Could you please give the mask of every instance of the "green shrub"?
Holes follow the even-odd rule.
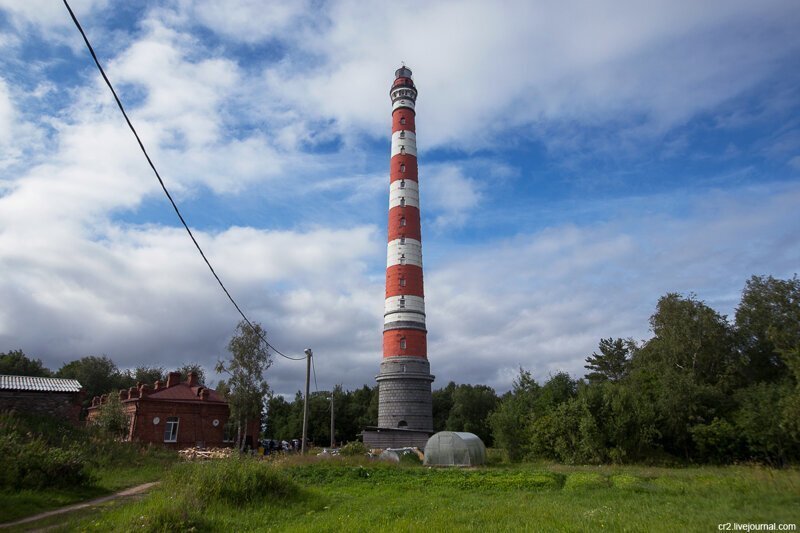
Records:
[[[365,455],[368,451],[366,447],[362,442],[358,441],[354,441],[346,444],[340,448],[340,454],[344,456],[356,456]]]
[[[41,437],[22,436],[12,433],[0,435],[0,487],[17,490],[26,489],[40,489],[48,487],[71,487],[91,484],[93,480],[88,471],[86,461],[81,452],[75,448],[51,448]]]
[[[710,424],[696,424],[690,428],[693,442],[700,458],[716,463],[729,462],[737,457],[739,445],[739,435],[737,429],[725,419],[714,418]]]

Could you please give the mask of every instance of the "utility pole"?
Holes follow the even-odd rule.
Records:
[[[306,449],[307,430],[308,418],[308,405],[310,382],[310,376],[312,352],[310,348],[303,350],[307,357],[307,365],[306,378],[304,404],[303,425],[301,448],[301,453],[305,455]]]
[[[335,422],[334,409],[334,395],[335,389],[332,389],[331,394],[331,416],[330,425],[331,445],[330,443],[331,448],[335,448],[336,443],[335,438],[335,425],[334,420]]]

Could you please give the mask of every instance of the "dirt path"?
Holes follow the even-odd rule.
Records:
[[[143,493],[159,483],[159,481],[147,483],[126,489],[122,491],[106,496],[71,505],[53,510],[44,512],[12,522],[0,524],[0,529],[22,525],[28,523],[38,521],[53,516],[77,510],[102,504],[116,499],[128,497]]]

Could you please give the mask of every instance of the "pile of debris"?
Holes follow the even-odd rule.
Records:
[[[186,460],[196,460],[219,459],[228,458],[234,454],[234,448],[206,448],[192,447],[177,451],[181,457]]]
[[[424,461],[424,455],[423,451],[416,447],[405,447],[401,448],[389,448],[382,450],[377,449],[375,450],[371,450],[371,455],[377,455],[382,460],[387,460],[393,462],[399,462],[403,461],[405,457],[417,459],[421,462]]]

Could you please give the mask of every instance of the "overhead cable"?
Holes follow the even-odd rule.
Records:
[[[257,331],[253,324],[239,306],[223,283],[204,253],[168,190],[157,169],[147,152],[141,139],[126,112],[122,103],[99,61],[97,56],[87,36],[67,0],[62,0],[82,37],[101,75],[112,94],[118,106],[148,163],[155,175],[162,189],[203,260],[225,294],[246,323],[255,331]],[[258,334],[266,346],[282,357],[292,360],[302,360],[306,357],[292,357],[286,355],[269,343],[264,335]]]

